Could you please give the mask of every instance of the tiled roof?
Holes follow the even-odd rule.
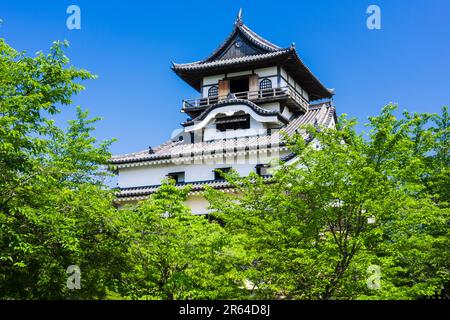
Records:
[[[150,194],[156,191],[161,185],[154,185],[152,186],[146,186],[126,188],[121,188],[119,194],[118,192],[117,197],[122,198],[139,196],[146,195]],[[202,181],[187,183],[179,183],[175,185],[178,187],[183,187],[189,185],[191,186],[191,192],[203,190],[205,186],[210,186],[216,188],[222,188],[229,187],[229,183],[225,180],[221,179],[222,180],[214,180]]]
[[[257,149],[272,148],[275,144],[282,148],[285,144],[279,140],[280,136],[275,133],[270,136],[266,135],[245,137],[222,140],[216,140],[203,142],[189,143],[181,141],[174,141],[170,140],[153,149],[151,154],[148,149],[133,153],[113,156],[109,163],[114,165],[118,165],[130,163],[150,163],[157,160],[165,159],[169,160],[192,157],[201,157],[205,155],[209,155],[217,151],[234,152],[242,151],[246,152],[250,150]],[[286,127],[281,129],[289,135],[293,135],[300,126],[308,124],[315,124],[326,127],[330,125],[331,120],[335,115],[335,110],[330,101],[318,104],[311,105],[306,113],[292,120]]]
[[[296,133],[302,134],[307,141],[309,138],[304,130],[299,130],[300,127],[310,124],[314,125],[318,125],[324,128],[330,128],[333,118],[335,124],[337,121],[336,113],[334,108],[329,101],[324,102],[309,106],[309,111],[301,117],[295,119],[283,130],[290,136]],[[296,157],[294,153],[290,153],[280,158],[281,160],[286,162]]]
[[[180,64],[173,63],[173,69],[176,71],[187,71],[207,69],[214,67],[221,67],[225,66],[252,62],[263,61],[271,58],[275,58],[285,56],[287,57],[294,49],[292,48],[288,48],[286,49],[281,49],[277,51],[260,54],[244,56],[234,58],[218,60],[208,61],[202,61],[190,63]]]
[[[310,124],[315,125],[319,125],[323,127],[330,127],[331,119],[336,116],[334,108],[328,100],[327,102],[319,103],[314,105],[310,105],[307,112],[303,115],[297,118],[292,120],[286,128],[282,129],[289,135],[293,135],[298,128],[305,125]]]
[[[268,50],[276,51],[277,50],[281,50],[282,48],[276,45],[265,39],[246,26],[245,24],[238,24],[241,31],[247,35],[249,39],[255,43],[255,44],[258,43],[263,47]]]
[[[200,158],[212,155],[217,152],[223,152],[230,155],[237,152],[247,152],[251,150],[260,150],[268,148],[275,148],[276,144],[283,148],[284,144],[280,139],[280,135],[272,134],[271,136],[265,135],[244,137],[193,143],[184,143],[180,141],[170,141],[154,149],[152,154],[147,150],[129,154],[113,156],[109,163],[119,165],[129,163],[142,163],[149,164],[161,160],[168,160],[173,162],[184,161],[190,158]]]
[[[126,188],[121,188],[116,194],[116,202],[123,202],[139,200],[145,199],[149,195],[157,191],[160,185],[155,185],[151,186],[145,186]],[[215,189],[232,189],[230,183],[223,179],[219,180],[212,180],[180,183],[178,183],[174,186],[180,187],[184,187],[190,184],[191,188],[189,194],[194,194],[201,193],[205,189],[206,185]],[[262,176],[265,180],[269,180],[271,176]]]

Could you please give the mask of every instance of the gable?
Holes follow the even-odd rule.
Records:
[[[220,60],[236,58],[245,56],[261,54],[268,51],[263,50],[255,45],[249,41],[239,33],[238,33],[229,41],[228,45],[222,49],[215,58],[214,60]]]
[[[282,50],[281,48],[271,43],[255,33],[240,21],[237,21],[232,31],[229,35],[215,51],[207,58],[201,61],[202,63],[220,60],[224,60],[268,53]]]

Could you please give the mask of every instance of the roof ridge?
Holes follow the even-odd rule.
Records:
[[[148,195],[155,192],[162,185],[161,183],[156,185],[141,186],[137,187],[121,188],[118,189],[116,195],[119,201],[124,198],[132,198],[137,196],[141,196]],[[180,188],[188,186],[188,185],[192,187],[191,191],[203,190],[205,186],[209,185],[218,188],[225,188],[232,187],[232,184],[225,179],[220,179],[216,180],[208,180],[196,181],[180,183],[175,184],[175,187]],[[269,175],[260,175],[264,180],[268,180],[273,176]]]
[[[149,148],[146,149],[134,152],[121,154],[114,155],[111,157],[112,159],[119,158],[134,156],[148,154],[149,150]],[[168,140],[154,147],[151,148],[156,152],[167,146],[171,144],[175,144],[179,142],[179,141]]]
[[[231,32],[225,39],[209,56],[204,59],[199,61],[198,63],[202,63],[207,62],[213,57],[220,52],[220,51],[233,37],[238,29],[238,25],[236,24],[233,28]]]
[[[235,63],[236,62],[257,60],[258,59],[266,57],[275,57],[289,52],[293,49],[289,47],[290,48],[283,48],[279,50],[260,54],[250,55],[232,58],[210,61],[200,61],[180,64],[174,63],[173,64],[174,69],[180,69],[192,67],[197,66],[201,66],[219,64]]]
[[[264,38],[251,29],[247,26],[247,25],[243,24],[238,26],[239,29],[252,38],[257,41],[265,47],[269,49],[274,51],[282,49],[280,46],[278,46]]]
[[[148,154],[148,149],[144,149],[144,150],[128,153],[114,155],[113,154],[112,159],[116,158],[120,158],[129,156],[133,156],[145,153],[147,152]]]
[[[244,36],[248,40],[254,44],[259,46],[263,49],[273,52],[275,51],[282,50],[282,48],[276,45],[265,39],[252,30],[241,21],[243,20],[239,20],[240,23],[235,23],[232,31],[218,47],[206,58],[200,61],[199,63],[211,62],[211,59],[219,53],[223,49],[229,44],[230,40],[234,37],[236,33],[240,31]]]

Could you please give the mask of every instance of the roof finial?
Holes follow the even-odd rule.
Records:
[[[240,8],[237,16],[236,23],[237,24],[242,25],[243,21],[242,20],[242,8]]]

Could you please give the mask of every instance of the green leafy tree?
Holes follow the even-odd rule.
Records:
[[[0,39],[0,299],[223,299],[238,298],[261,299],[413,299],[431,295],[449,284],[449,141],[449,115],[446,107],[440,115],[405,113],[400,119],[394,116],[395,106],[386,106],[379,116],[369,118],[369,134],[356,134],[354,121],[341,117],[337,130],[310,126],[303,129],[315,143],[308,143],[299,135],[287,139],[297,158],[292,164],[280,163],[272,178],[268,182],[255,174],[242,178],[235,173],[225,174],[237,192],[228,194],[210,188],[207,193],[213,212],[209,217],[193,215],[184,203],[190,188],[180,189],[168,180],[146,201],[119,210],[112,205],[114,194],[106,185],[109,141],[99,142],[91,135],[99,118],[89,119],[87,113],[78,108],[76,117],[64,131],[49,118],[71,104],[73,96],[84,89],[79,81],[95,78],[89,72],[73,67],[63,52],[67,44],[56,42],[47,54],[39,53],[33,58],[17,52]],[[65,270],[72,265],[80,266],[81,273],[81,290],[71,290],[66,286],[68,275]],[[368,286],[368,266],[380,266],[380,286]]]
[[[243,282],[242,276],[236,268],[244,258],[238,249],[240,244],[230,241],[230,237],[224,231],[218,223],[209,220],[204,216],[193,215],[188,207],[184,205],[189,188],[181,189],[175,187],[173,181],[167,181],[149,199],[132,208],[121,210],[120,227],[122,241],[128,250],[129,270],[122,274],[118,287],[118,291],[124,297],[134,299],[211,299],[239,297]]]
[[[122,264],[116,259],[115,230],[111,229],[111,223],[116,213],[112,205],[112,193],[104,186],[105,172],[102,168],[110,157],[107,150],[111,141],[99,143],[91,135],[94,123],[99,119],[87,119],[87,113],[78,108],[76,120],[70,121],[67,130],[60,129],[49,118],[71,103],[71,97],[84,89],[77,81],[94,78],[89,72],[72,67],[62,51],[68,44],[56,42],[48,54],[39,53],[33,58],[15,51],[0,39],[0,297],[22,299],[83,298],[100,298],[106,295],[108,280],[114,276],[115,267]],[[78,265],[81,270],[81,290],[69,290],[66,285],[68,276],[65,271],[69,265]]]
[[[238,195],[225,194],[211,189],[208,196],[217,217],[224,221],[226,230],[233,235],[239,234],[248,255],[254,263],[247,265],[245,275],[255,285],[254,296],[262,298],[313,299],[359,299],[377,298],[408,299],[431,295],[449,280],[448,229],[449,210],[446,204],[445,178],[440,174],[448,170],[448,150],[444,132],[448,132],[448,118],[445,108],[442,116],[423,114],[406,114],[399,120],[394,115],[395,106],[386,106],[380,115],[369,119],[370,132],[367,136],[355,133],[355,122],[340,118],[338,130],[306,127],[306,132],[315,143],[306,143],[304,138],[298,135],[288,140],[298,160],[292,164],[280,164],[269,183],[254,173],[245,179],[232,174],[226,177],[238,191]],[[380,266],[381,273],[381,287],[377,290],[369,290],[367,269],[372,265]],[[431,120],[439,125],[432,127]]]

